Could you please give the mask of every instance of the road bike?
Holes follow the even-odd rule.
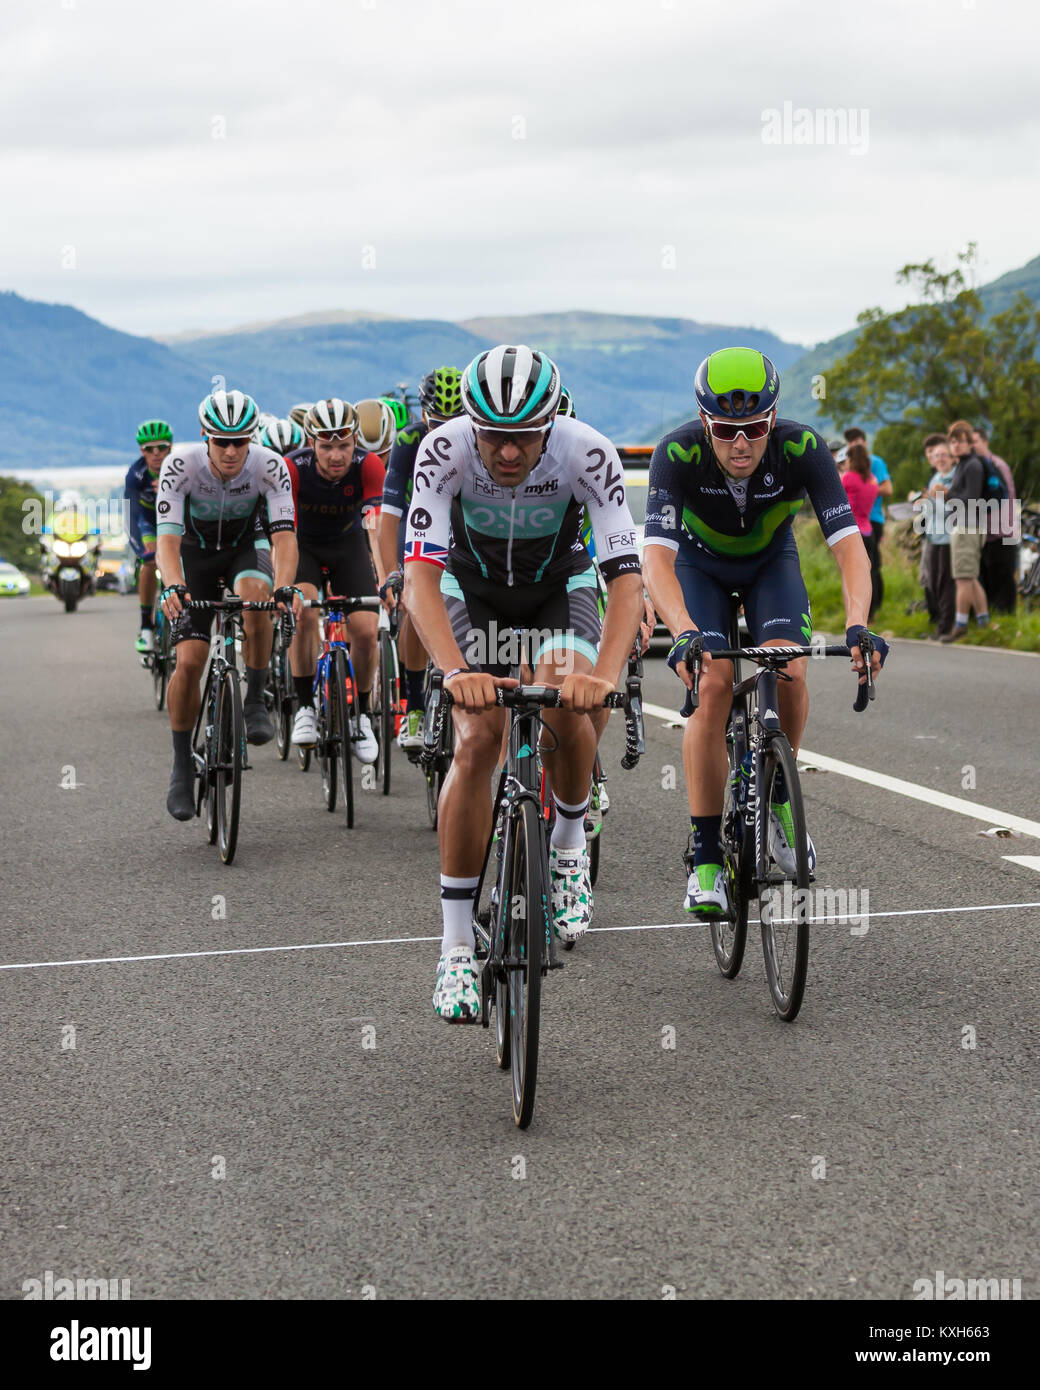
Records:
[[[725,733],[729,768],[725,787],[720,838],[730,903],[728,914],[709,916],[713,951],[721,973],[732,980],[738,974],[744,957],[749,904],[758,899],[765,968],[773,1005],[779,1017],[791,1023],[798,1015],[804,994],[809,954],[810,872],[804,804],[795,755],[779,723],[778,682],[792,679],[783,668],[796,659],[851,655],[846,645],[739,646],[736,604],[731,605],[730,648],[711,652],[712,659],[734,662],[732,703]],[[768,854],[769,815],[784,802],[789,804],[794,836],[795,873],[786,875]],[[863,708],[876,695],[869,667],[875,644],[866,636],[861,649],[867,664],[867,681],[857,696],[856,708]],[[693,680],[689,703],[697,710],[703,663],[695,648],[685,658]],[[742,680],[740,661],[754,662],[759,669]]]
[[[500,778],[493,808],[492,825],[474,903],[473,926],[476,959],[481,961],[481,1023],[486,1029],[495,1010],[497,1066],[511,1072],[513,1118],[518,1127],[527,1128],[533,1114],[537,1078],[542,976],[563,965],[556,953],[553,927],[548,828],[542,810],[537,744],[543,728],[541,709],[560,707],[560,689],[539,685],[521,685],[515,688],[497,687],[497,705],[510,710],[507,761]],[[629,686],[624,694],[612,691],[603,705],[625,710],[626,750],[621,766],[634,767],[645,748],[639,689]],[[443,688],[443,674],[435,669],[431,677],[424,729],[424,750],[434,755],[450,723],[451,693]]]
[[[196,775],[196,814],[200,816],[204,805],[209,843],[217,843],[223,863],[230,864],[236,852],[239,825],[242,773],[249,769],[236,641],[246,612],[275,612],[278,606],[273,602],[248,602],[232,594],[220,601],[192,600],[182,605],[187,609],[211,611],[218,615],[218,630],[212,639],[203,695],[192,738],[193,759]],[[282,624],[293,626],[292,613],[282,613]]]
[[[355,821],[355,803],[353,770],[354,744],[359,734],[360,709],[346,623],[349,614],[361,611],[377,611],[381,606],[377,597],[329,597],[305,600],[302,606],[317,609],[323,614],[321,647],[318,658],[314,687],[317,734],[314,752],[321,766],[323,798],[328,812],[335,812],[338,800],[345,807],[347,828],[353,828]]]

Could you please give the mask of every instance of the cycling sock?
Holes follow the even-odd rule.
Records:
[[[313,707],[314,700],[313,693],[314,680],[313,676],[293,676],[293,682],[295,691],[300,707]]]
[[[967,627],[969,620],[969,612],[962,613],[958,611],[955,616],[956,627]]]
[[[370,688],[367,692],[358,691],[358,698],[359,710],[361,714],[368,715],[371,713],[371,698],[372,692]]]
[[[577,805],[561,802],[554,794],[553,799],[556,810],[556,816],[551,835],[551,847],[561,850],[574,850],[585,847],[584,818],[589,805],[589,798]]]
[[[150,629],[154,628],[152,609],[150,605],[141,605],[140,611],[141,613],[141,626],[142,630]]]
[[[411,670],[406,668],[404,674],[404,680],[407,709],[424,710],[425,668]]]
[[[442,945],[442,955],[458,947],[473,948],[474,940],[472,925],[473,904],[480,877],[457,877],[440,874],[440,885],[443,926]]]
[[[720,840],[721,824],[722,819],[721,814],[713,816],[697,816],[691,815],[690,819],[693,839],[693,863],[695,868],[703,864],[720,864],[722,859]]]
[[[250,668],[246,666],[246,703],[263,703],[268,674],[267,668]]]
[[[174,750],[174,769],[191,773],[192,770],[191,741],[191,730],[179,731],[173,730],[172,735]]]
[[[980,612],[976,611],[976,622],[977,626],[982,627],[989,625],[990,618],[988,610],[984,612]]]

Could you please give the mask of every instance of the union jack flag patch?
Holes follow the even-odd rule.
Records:
[[[443,567],[446,566],[447,554],[446,548],[434,542],[414,540],[405,545],[405,561],[423,560]]]

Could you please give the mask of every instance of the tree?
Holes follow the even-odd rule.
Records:
[[[27,514],[21,506],[26,499],[35,499],[43,510],[44,498],[36,489],[24,482],[11,477],[0,476],[0,557],[22,569],[38,572],[40,567],[40,554],[38,538],[33,532],[24,530]]]
[[[939,271],[932,260],[902,267],[896,281],[912,286],[916,301],[897,313],[885,315],[880,308],[869,308],[859,315],[860,332],[853,348],[827,372],[827,394],[823,412],[833,422],[878,421],[874,447],[891,465],[897,495],[919,484],[926,468],[921,447],[925,434],[944,430],[958,417],[989,428],[994,449],[1009,461],[1022,497],[1040,492],[1040,361],[1040,310],[1020,293],[1009,308],[987,321],[982,300],[965,276],[976,259],[973,243],[958,256],[959,265],[948,273]]]

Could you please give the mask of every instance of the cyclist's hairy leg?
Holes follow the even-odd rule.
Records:
[[[789,663],[785,669],[791,680],[779,680],[778,685],[779,715],[782,728],[796,756],[799,750],[809,711],[809,695],[806,681],[807,657]],[[783,639],[771,639],[760,644],[764,646],[782,646],[791,644]]]
[[[455,728],[455,748],[451,767],[440,795],[437,822],[442,874],[463,878],[476,878],[480,873],[491,828],[493,778],[506,720],[506,711],[496,709],[477,714],[466,713],[457,708],[452,711]]]
[[[176,648],[176,667],[170,681],[167,698],[171,727],[174,732],[192,731],[197,717],[201,695],[201,681],[210,644],[200,640],[190,639],[179,642]]]
[[[247,612],[243,616],[244,635],[243,640],[243,663],[248,668],[265,671],[269,664],[273,639],[273,626],[271,615],[265,612]],[[249,576],[242,576],[235,582],[235,593],[247,602],[268,602],[271,598],[271,588],[267,581]]]
[[[156,575],[157,570],[155,557],[141,561],[139,580],[139,601],[142,608],[149,608],[153,605],[157,590]]]
[[[730,661],[713,660],[699,682],[699,708],[687,721],[683,739],[683,760],[690,816],[721,816],[728,763],[725,740],[725,731],[732,701],[733,665]]]
[[[354,669],[358,690],[362,692],[371,692],[377,662],[378,616],[375,612],[355,612],[347,617],[347,626],[351,647],[351,663]]]
[[[319,611],[315,609],[305,608],[297,624],[295,633],[290,647],[290,666],[293,677],[315,677],[319,647]],[[301,592],[305,600],[312,600],[318,597],[317,587],[310,583],[298,582],[296,586]]]

